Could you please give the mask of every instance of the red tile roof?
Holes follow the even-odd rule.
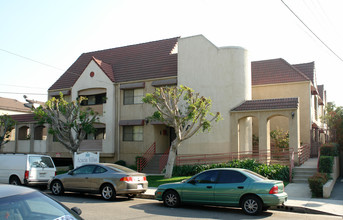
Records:
[[[11,111],[24,112],[31,112],[29,108],[25,107],[24,108],[24,103],[18,101],[14,99],[0,97],[0,109],[3,110]]]
[[[16,121],[17,122],[37,122],[36,118],[35,120],[34,117],[36,115],[32,114],[19,114],[17,115],[10,115],[12,119]]]
[[[313,84],[314,84],[314,79],[315,67],[314,62],[310,62],[310,63],[297,64],[291,65],[303,73],[310,79]]]
[[[279,58],[280,59],[275,59],[259,61],[255,61],[251,63],[252,79],[252,85],[274,84],[277,83],[285,83],[303,81],[310,81],[310,79],[303,73],[283,59]]]
[[[273,99],[253,100],[245,101],[245,102],[231,110],[232,111],[244,111],[263,110],[267,110],[286,109],[297,109],[298,107],[298,98],[282,98],[278,99]]]
[[[171,54],[171,52],[176,45],[179,38],[177,37],[168,39],[122,47],[104,50],[85,53],[80,56],[68,69],[48,90],[71,88],[85,69],[91,60],[95,58],[95,60],[113,82],[125,82],[130,81],[164,77],[177,76],[177,54]]]

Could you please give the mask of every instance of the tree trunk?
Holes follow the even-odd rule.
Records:
[[[173,169],[176,157],[176,153],[177,149],[180,144],[180,143],[176,138],[172,143],[169,153],[168,160],[166,167],[166,172],[164,178],[170,178],[172,177]]]

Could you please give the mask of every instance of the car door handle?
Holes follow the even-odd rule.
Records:
[[[236,188],[240,189],[244,189],[244,187],[243,186],[239,186]]]
[[[211,189],[212,187],[213,186],[208,186],[205,188]]]

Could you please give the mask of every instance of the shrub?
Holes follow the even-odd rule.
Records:
[[[333,169],[334,157],[332,156],[320,156],[319,161],[319,172],[324,173],[332,173]]]
[[[317,173],[310,177],[308,178],[309,186],[311,190],[313,198],[314,197],[322,197],[323,195],[323,185],[328,181],[328,177],[327,174],[323,173]]]
[[[123,160],[119,160],[114,163],[122,166],[126,166],[126,162]]]
[[[289,180],[289,167],[284,165],[276,164],[271,165],[261,164],[257,162],[253,159],[246,159],[244,160],[236,160],[230,161],[226,163],[222,163],[207,165],[189,165],[175,166],[173,170],[173,176],[191,176],[208,169],[217,168],[241,168],[250,170],[257,173],[270,179],[280,180],[288,182]]]
[[[333,144],[325,144],[320,147],[320,155],[323,156],[338,156],[338,146],[339,145],[331,143]]]

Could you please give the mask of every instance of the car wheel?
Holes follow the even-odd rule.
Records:
[[[63,194],[64,190],[62,183],[59,181],[54,181],[50,184],[52,185],[50,186],[52,194],[56,195],[60,195]]]
[[[168,191],[164,194],[163,201],[165,206],[174,208],[179,206],[180,204],[180,198],[177,192],[170,190]]]
[[[258,198],[258,197],[251,195],[252,196],[247,196],[243,199],[242,204],[242,208],[245,213],[249,215],[256,215],[261,213],[263,204],[262,203],[261,199]]]
[[[115,199],[116,195],[116,193],[112,185],[108,184],[104,185],[101,189],[101,195],[103,198],[103,199],[107,200],[111,200]]]
[[[9,184],[16,185],[21,185],[21,183],[18,177],[14,176],[15,177],[11,177],[9,181]]]

